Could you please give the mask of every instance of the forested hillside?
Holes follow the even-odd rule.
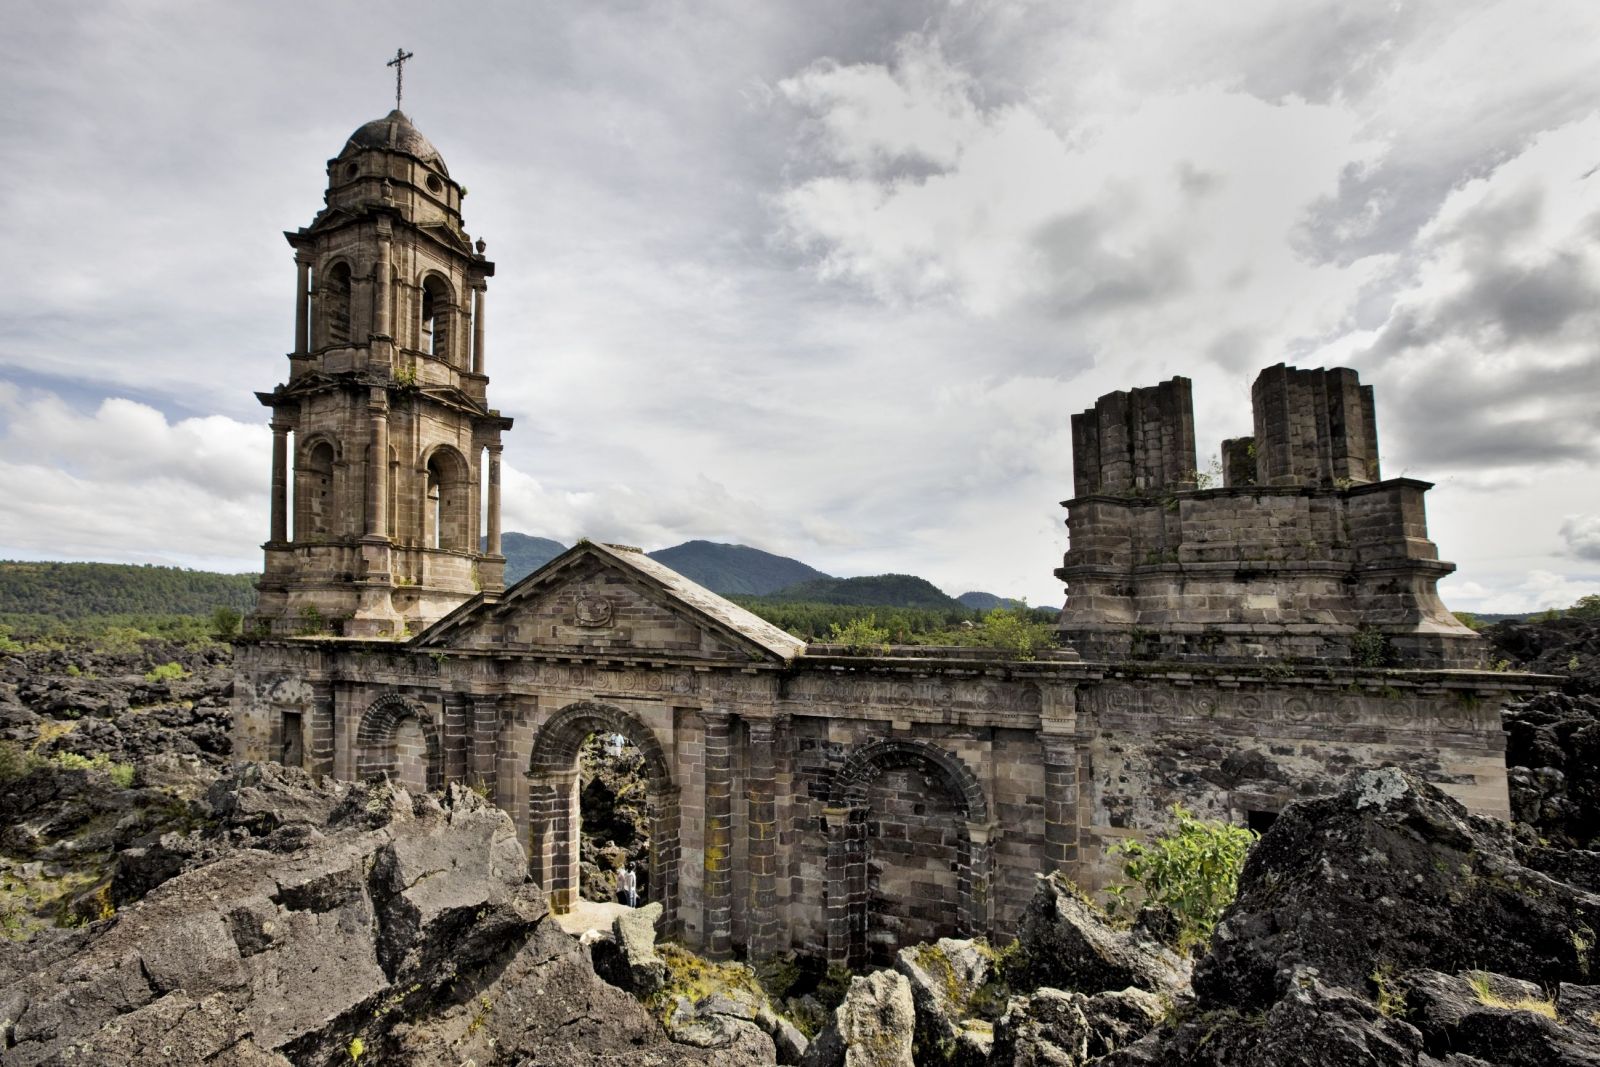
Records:
[[[207,616],[221,606],[247,613],[255,604],[254,574],[224,574],[168,567],[97,563],[19,562],[5,561],[0,562],[0,615],[43,615],[65,620],[104,615],[165,614]]]
[[[743,545],[718,543],[701,540],[693,540],[679,545],[650,552],[649,556],[697,583],[721,595],[767,595],[798,583],[821,579],[829,581],[829,576],[799,561]]]
[[[566,550],[568,546],[552,539],[513,532],[505,532],[502,537],[502,552],[506,559],[505,583],[508,588]],[[486,548],[486,539],[480,539],[480,547]]]
[[[965,611],[966,607],[923,578],[899,573],[849,578],[819,578],[791,585],[766,596],[766,600],[851,605],[888,606],[906,608],[924,608],[945,611]]]

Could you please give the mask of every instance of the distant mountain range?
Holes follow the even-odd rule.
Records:
[[[966,607],[982,611],[1021,604],[985,592],[971,592],[953,599],[921,577],[894,574],[838,579],[797,560],[743,545],[694,540],[648,553],[650,557],[719,595],[754,597],[790,602],[947,609]],[[551,539],[507,531],[502,538],[502,550],[507,559],[506,582],[509,586],[550,561],[569,547]]]
[[[801,582],[767,595],[766,600],[869,606],[889,606],[909,608],[961,609],[962,605],[957,600],[946,595],[925,579],[911,575],[885,574],[844,579],[827,577]]]
[[[69,619],[126,614],[207,616],[219,606],[247,613],[255,604],[254,574],[228,575],[166,567],[92,563],[0,562],[0,616]],[[653,558],[720,595],[793,603],[816,603],[851,606],[950,609],[965,607],[986,611],[1008,601],[980,591],[952,599],[923,578],[892,574],[850,578],[835,578],[797,560],[745,546],[696,540],[648,553]],[[543,566],[569,547],[549,538],[506,532],[502,538],[508,586]]]
[[[983,612],[987,612],[999,608],[1014,609],[1026,607],[1025,601],[1011,598],[1003,598],[990,593],[975,591],[964,593],[955,598],[961,604],[971,609]]]
[[[742,545],[693,540],[679,545],[647,553],[650,557],[699,584],[721,595],[741,595],[766,596],[802,583],[838,580],[799,561]]]
[[[507,532],[502,535],[502,553],[506,559],[505,583],[508,587],[544,565],[569,547],[551,539],[514,532]],[[480,548],[486,548],[486,543],[481,543]]]

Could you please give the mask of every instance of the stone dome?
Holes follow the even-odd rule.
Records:
[[[384,117],[364,124],[350,136],[340,154],[340,158],[357,151],[368,149],[383,149],[403,152],[438,167],[441,172],[448,174],[448,170],[438,151],[412,124],[408,117],[396,108]]]

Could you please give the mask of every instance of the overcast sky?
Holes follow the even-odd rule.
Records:
[[[466,226],[499,265],[488,294],[490,401],[517,421],[507,439],[506,528],[571,541],[580,535],[658,548],[692,538],[745,542],[838,574],[915,572],[955,594],[974,588],[1056,604],[1071,465],[1069,417],[1109,390],[1192,377],[1201,456],[1250,429],[1249,382],[1269,363],[1355,367],[1376,389],[1384,473],[1437,481],[1429,502],[1432,537],[1461,570],[1441,586],[1451,607],[1505,612],[1566,604],[1600,585],[1600,3],[1572,2],[1089,2],[357,3],[2,0],[0,155],[0,558],[133,560],[252,571],[266,533],[270,435],[253,393],[286,377],[295,267],[281,232],[308,224],[321,205],[325,165],[356,127],[393,106],[390,55],[408,47],[405,109],[467,187]]]

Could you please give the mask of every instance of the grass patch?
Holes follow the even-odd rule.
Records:
[[[1495,1009],[1525,1011],[1540,1015],[1553,1020],[1557,1019],[1556,1006],[1553,1000],[1543,998],[1519,997],[1514,1000],[1503,997],[1494,991],[1489,976],[1486,972],[1478,971],[1469,973],[1468,982],[1474,995],[1480,1004]]]

